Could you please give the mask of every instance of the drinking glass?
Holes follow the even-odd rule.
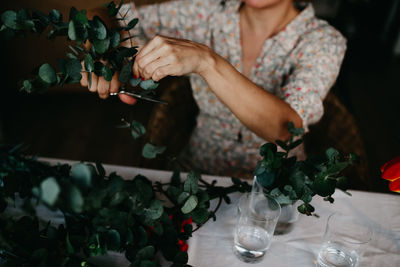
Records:
[[[358,266],[360,260],[364,249],[372,237],[372,231],[370,227],[357,218],[339,213],[334,213],[328,218],[322,246],[319,252],[317,267],[354,267]]]
[[[245,262],[257,263],[262,260],[271,243],[271,239],[274,233],[275,227],[281,211],[279,203],[274,199],[262,193],[253,194],[246,194],[241,197],[238,207],[238,219],[235,230],[234,237],[234,250],[239,259]]]
[[[297,206],[295,201],[292,202],[294,203],[288,204],[281,204],[281,214],[278,220],[275,230],[274,235],[280,235],[289,233],[293,228],[299,217],[299,213],[297,210]],[[251,193],[260,193],[269,194],[269,190],[265,188],[257,181],[257,178],[258,177],[254,176]]]

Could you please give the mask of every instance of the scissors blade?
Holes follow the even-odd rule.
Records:
[[[110,95],[124,94],[137,98],[153,102],[158,103],[165,104],[169,104],[165,101],[156,99],[151,97],[145,96],[135,93],[127,91],[122,90],[117,93],[113,93]]]

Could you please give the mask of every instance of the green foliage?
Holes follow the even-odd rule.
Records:
[[[51,166],[21,154],[21,146],[15,147],[0,146],[0,212],[7,216],[7,206],[15,204],[17,199],[21,199],[25,204],[20,207],[28,216],[0,219],[0,261],[8,266],[89,266],[88,259],[93,256],[105,254],[109,251],[124,252],[132,266],[160,266],[154,256],[158,251],[168,260],[172,261],[174,266],[186,266],[188,259],[187,252],[180,251],[179,240],[187,240],[203,224],[211,218],[215,218],[215,213],[223,199],[227,199],[229,193],[250,191],[251,187],[245,182],[232,178],[232,186],[222,187],[204,181],[199,174],[192,172],[187,175],[185,181],[181,181],[179,169],[174,172],[169,183],[165,184],[157,183],[152,184],[146,177],[138,175],[132,179],[125,180],[115,173],[107,173],[101,164],[94,165],[83,163]],[[65,224],[54,226],[49,223],[45,226],[40,226],[34,211],[38,202],[53,210],[59,210],[64,217]],[[219,198],[218,207],[214,210],[210,210],[210,199]],[[194,230],[191,221],[198,225]],[[158,197],[162,195],[163,203]],[[165,204],[165,198],[170,202]]]
[[[146,143],[143,148],[142,152],[142,156],[145,158],[152,159],[156,157],[157,155],[162,153],[165,151],[166,147],[162,146],[156,146],[150,143]]]
[[[133,79],[132,74],[132,65],[137,51],[136,47],[125,48],[120,45],[124,41],[132,39],[129,30],[133,29],[138,24],[139,20],[135,18],[128,22],[125,22],[125,16],[119,13],[123,1],[117,6],[113,1],[105,5],[108,10],[109,16],[123,22],[126,26],[117,28],[109,28],[98,16],[94,16],[92,20],[88,20],[86,10],[78,10],[74,7],[70,8],[69,21],[63,21],[63,16],[58,10],[52,9],[49,14],[45,14],[37,10],[22,9],[17,12],[10,10],[6,11],[1,14],[1,23],[0,31],[3,37],[8,39],[16,36],[20,36],[24,35],[28,32],[35,32],[39,34],[48,29],[47,39],[53,39],[59,36],[66,36],[73,46],[69,46],[73,53],[67,53],[68,58],[58,60],[60,72],[58,73],[55,68],[47,63],[42,65],[36,75],[29,79],[25,79],[21,84],[21,89],[29,93],[38,92],[42,92],[53,86],[61,86],[66,83],[76,83],[80,82],[82,68],[80,62],[83,61],[85,70],[90,73],[94,72],[97,76],[104,77],[105,80],[111,81],[112,77],[115,72],[120,72],[119,80],[123,83],[123,87],[129,83],[133,86],[139,85],[144,90],[153,90],[157,88],[159,84],[152,80],[142,81],[139,79]],[[128,31],[129,38],[121,39],[120,31]],[[91,51],[86,51],[84,45],[88,40],[92,45]],[[91,86],[92,80],[91,75],[89,75],[89,86]],[[102,62],[107,61],[110,65],[105,66]]]
[[[47,63],[42,65],[35,76],[21,81],[21,90],[30,93],[47,91],[51,86],[61,86],[65,84],[79,83],[82,77],[82,71],[88,72],[88,79],[89,87],[92,87],[92,73],[103,78],[107,81],[111,81],[114,73],[119,72],[119,81],[123,84],[122,89],[128,84],[134,87],[139,85],[144,91],[155,90],[159,84],[151,80],[144,81],[132,78],[132,69],[135,56],[137,52],[137,47],[121,47],[121,43],[132,38],[129,33],[140,21],[136,18],[126,23],[125,27],[114,29],[107,27],[100,17],[96,16],[91,20],[88,19],[86,10],[78,10],[72,6],[69,16],[69,20],[64,22],[62,15],[58,10],[52,9],[47,15],[37,10],[22,9],[17,12],[9,10],[4,12],[1,16],[2,24],[0,30],[6,37],[24,35],[28,30],[39,34],[49,28],[47,38],[52,39],[58,36],[65,36],[72,42],[69,46],[72,53],[68,52],[66,59],[58,59],[59,73],[54,67]],[[145,144],[142,155],[147,158],[154,158],[166,149],[162,147],[158,147],[151,144]],[[132,136],[136,139],[144,135],[145,129],[140,123],[132,122],[130,126]],[[111,17],[122,16],[119,12],[122,5],[122,0],[117,7],[113,1],[105,5]],[[128,31],[129,39],[121,39],[120,30]],[[88,41],[92,43],[92,47],[88,52],[83,45]],[[147,92],[137,93],[145,96]],[[116,19],[124,21],[125,17]],[[105,66],[104,61],[110,63]],[[81,62],[83,62],[83,71]]]
[[[45,83],[50,84],[54,84],[56,81],[57,83],[57,77],[56,72],[53,67],[49,64],[45,63],[47,64],[43,64],[39,69],[39,76]]]
[[[302,144],[302,139],[294,138],[303,134],[305,130],[296,128],[293,123],[289,123],[288,130],[291,135],[288,141],[277,140],[275,144],[271,143],[267,143],[260,147],[260,154],[262,158],[257,165],[254,174],[258,182],[282,205],[294,203],[300,199],[303,203],[298,207],[298,211],[304,214],[310,215],[314,212],[314,208],[310,203],[315,195],[324,196],[326,201],[334,202],[332,196],[337,188],[344,190],[346,189],[346,179],[342,174],[343,170],[356,161],[357,157],[353,154],[346,156],[341,155],[335,148],[329,148],[324,155],[311,157],[304,161],[297,161],[296,157],[290,156],[290,151]],[[286,152],[279,152],[277,144],[281,149]]]

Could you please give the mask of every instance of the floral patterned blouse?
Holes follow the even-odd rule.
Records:
[[[266,40],[248,78],[261,87],[285,101],[302,117],[304,128],[319,121],[323,114],[323,100],[336,79],[346,50],[346,40],[341,34],[326,22],[315,17],[312,5],[308,4],[286,27],[277,34]],[[133,3],[124,5],[121,10],[122,15],[127,12],[127,21],[136,17],[140,19],[139,26],[132,30],[132,34],[139,37],[134,39],[134,45],[142,45],[157,34],[178,38],[187,39],[207,45],[233,65],[238,71],[242,71],[242,50],[240,42],[239,12],[240,0],[228,0],[224,6],[218,0],[179,0],[157,4],[135,7]],[[196,127],[190,141],[188,152],[193,167],[204,173],[227,175],[244,171],[253,170],[259,158],[258,149],[265,141],[245,127],[226,106],[222,104],[210,89],[202,77],[192,74],[190,78],[194,97],[200,109]]]

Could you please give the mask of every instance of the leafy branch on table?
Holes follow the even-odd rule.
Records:
[[[42,264],[46,266],[90,266],[90,257],[105,254],[109,251],[124,252],[127,259],[135,266],[159,266],[155,258],[156,252],[161,252],[165,259],[173,262],[172,266],[187,266],[187,241],[195,231],[211,218],[215,218],[215,214],[223,200],[230,202],[228,195],[233,192],[250,192],[250,185],[237,179],[232,179],[233,183],[230,187],[217,186],[215,181],[211,183],[204,181],[199,174],[191,171],[183,182],[179,171],[174,172],[169,183],[152,182],[140,174],[127,181],[115,173],[107,173],[101,164],[93,164],[78,163],[71,166],[67,164],[52,166],[21,154],[20,147],[13,148],[0,146],[0,257],[12,266],[38,266]],[[38,217],[35,210],[37,204],[42,204],[50,210],[61,212],[65,222],[59,225],[55,225]],[[4,210],[14,207],[19,208],[26,214],[18,219],[5,217]],[[210,210],[210,200],[219,198],[219,203],[215,209]],[[198,226],[193,231],[192,221]]]

